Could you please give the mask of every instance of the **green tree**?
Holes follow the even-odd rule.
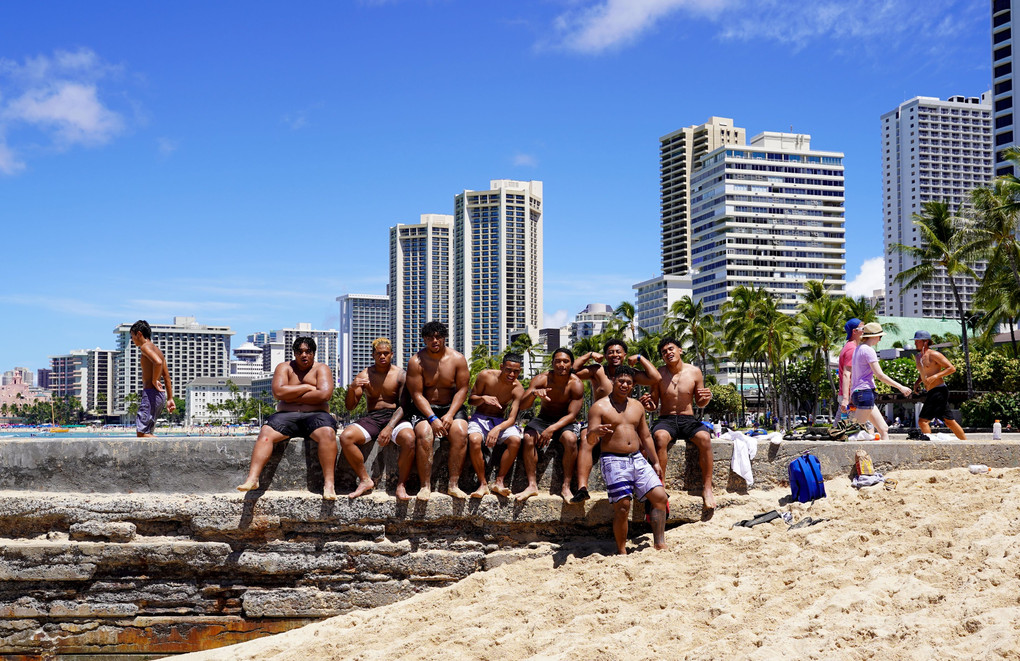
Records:
[[[987,257],[989,268],[1000,266],[1008,268],[1012,275],[1017,289],[1020,289],[1020,259],[1018,253],[1020,246],[1017,239],[1018,221],[1020,217],[1020,179],[1013,173],[999,178],[989,186],[979,187],[972,192],[973,210],[973,221],[970,228],[973,245]],[[1006,151],[1005,156],[1020,168],[1020,151],[1015,146]]]
[[[716,420],[724,419],[732,422],[736,420],[743,407],[742,397],[732,384],[720,385],[709,385],[713,395],[712,399],[705,409],[705,413],[709,415]]]
[[[951,212],[947,203],[935,201],[924,202],[922,213],[913,215],[913,224],[917,227],[921,240],[920,247],[894,243],[892,249],[911,258],[917,263],[896,275],[894,281],[907,290],[933,281],[944,273],[948,281],[956,303],[961,329],[965,363],[966,384],[968,396],[973,396],[970,361],[970,352],[967,330],[967,315],[959,289],[958,279],[965,276],[978,278],[966,261],[974,254],[974,244],[969,241],[967,229],[959,216]]]
[[[847,316],[845,298],[832,297],[819,281],[807,281],[805,299],[800,305],[796,318],[798,331],[810,350],[811,356],[811,379],[816,385],[823,377],[827,378],[830,392],[835,392],[836,386],[829,364],[834,347],[838,346],[843,337],[845,320]],[[827,397],[829,416],[835,415],[833,398]],[[813,407],[811,413],[818,413]]]
[[[703,373],[707,373],[707,364],[710,359],[714,367],[718,367],[719,362],[716,354],[724,348],[718,337],[722,329],[712,314],[705,312],[702,300],[694,302],[691,296],[685,296],[671,305],[663,322],[664,334],[674,336],[685,351],[689,351],[697,362]],[[688,347],[683,346],[689,342]]]

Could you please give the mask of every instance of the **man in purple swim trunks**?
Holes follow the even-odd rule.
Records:
[[[152,437],[156,422],[165,407],[171,414],[177,408],[173,399],[171,379],[164,354],[151,340],[151,329],[146,320],[139,320],[132,325],[130,332],[132,343],[139,349],[142,374],[143,391],[140,395],[136,420],[136,433],[138,437]]]

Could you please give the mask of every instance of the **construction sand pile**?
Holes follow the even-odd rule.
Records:
[[[880,485],[856,491],[845,477],[827,481],[828,498],[812,504],[779,505],[785,490],[755,491],[716,513],[712,520],[667,531],[668,551],[658,552],[650,548],[650,534],[633,539],[628,556],[610,556],[612,540],[582,540],[562,546],[557,555],[510,564],[386,607],[351,613],[283,634],[175,659],[257,659],[264,661],[435,659],[586,659],[590,660],[689,659],[1020,659],[1020,469],[996,469],[984,476],[957,469],[945,471],[901,471],[887,475],[898,480],[895,490]],[[793,530],[781,519],[748,528],[730,528],[734,522],[777,508],[794,514],[794,523],[806,517],[827,519],[819,524]]]

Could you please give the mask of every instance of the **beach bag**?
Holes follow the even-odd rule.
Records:
[[[809,502],[826,496],[823,478],[818,458],[811,454],[804,454],[791,462],[788,471],[793,500],[799,502]]]

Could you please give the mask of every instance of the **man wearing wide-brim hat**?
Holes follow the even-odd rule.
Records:
[[[854,353],[851,370],[850,389],[851,404],[856,406],[855,419],[861,424],[871,421],[882,440],[888,440],[888,425],[881,413],[875,405],[875,378],[897,389],[906,397],[910,396],[911,389],[888,376],[883,372],[874,348],[881,339],[884,333],[880,324],[873,322],[863,325],[861,342]]]
[[[932,341],[930,332],[923,330],[917,330],[913,338],[917,352],[914,357],[920,376],[919,380],[927,391],[924,404],[919,415],[918,426],[923,434],[930,434],[930,421],[937,418],[942,418],[958,439],[967,440],[961,425],[951,416],[949,409],[949,390],[944,381],[945,377],[956,372],[955,366],[940,352],[931,348]]]

